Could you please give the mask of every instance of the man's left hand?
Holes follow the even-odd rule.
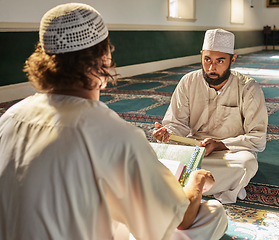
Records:
[[[206,151],[205,156],[207,156],[213,152],[213,151],[217,151],[226,150],[228,149],[222,141],[213,139],[211,138],[206,138],[202,141],[201,142],[201,146],[204,147],[205,147]]]

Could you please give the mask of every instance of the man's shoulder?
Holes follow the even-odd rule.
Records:
[[[248,92],[259,93],[262,91],[261,88],[260,84],[253,78],[246,75],[238,72],[237,71],[233,71],[231,72],[235,79],[232,80],[237,80],[237,85],[240,91],[244,94],[245,94]]]
[[[202,76],[202,69],[199,69],[192,71],[184,75],[187,76],[200,76],[198,75]]]
[[[181,80],[184,81],[190,81],[198,78],[202,78],[203,74],[202,73],[202,69],[197,69],[199,70],[195,70],[185,74],[182,78]]]
[[[187,91],[192,91],[198,87],[200,87],[200,83],[201,85],[202,81],[199,81],[203,79],[203,74],[201,69],[200,69],[188,73],[183,76],[179,82],[177,86],[177,89],[185,93]]]
[[[242,85],[246,86],[249,85],[256,85],[258,84],[255,79],[251,77],[241,73],[237,71],[232,70],[231,73],[235,79],[237,79],[239,84]]]

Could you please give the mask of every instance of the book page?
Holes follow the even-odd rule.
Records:
[[[193,146],[178,145],[161,143],[150,143],[152,147],[156,153],[158,158],[161,159],[173,160],[178,161],[187,166],[191,159],[192,155],[195,150],[195,147]],[[201,161],[205,153],[205,148],[203,147],[199,147],[200,150],[197,155],[195,163],[194,162],[193,168],[197,168],[200,167]]]
[[[168,168],[176,178],[178,180],[179,180],[181,176],[184,169],[185,165],[184,166],[181,162],[172,160],[164,159],[157,159]]]
[[[159,160],[161,159],[165,159],[174,163],[169,163],[170,168],[172,169],[171,171],[176,177],[180,183],[183,187],[187,184],[188,178],[191,172],[195,169],[200,168],[201,162],[204,156],[205,152],[205,148],[203,147],[193,146],[179,145],[160,143],[150,143],[153,149],[156,153]],[[180,175],[176,172],[175,167],[177,168],[179,164],[183,166],[183,170],[182,170]],[[179,175],[178,177],[176,176]]]

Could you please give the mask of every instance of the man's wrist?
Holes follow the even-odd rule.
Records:
[[[224,143],[220,140],[216,140],[217,146],[218,147],[214,150],[227,150],[228,149]]]

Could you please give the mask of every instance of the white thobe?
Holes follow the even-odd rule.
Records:
[[[115,112],[111,110],[102,102],[75,97],[59,95],[36,94],[11,107],[0,119],[0,236],[0,240],[50,239],[85,240],[94,239],[99,240],[116,239],[115,223],[123,223],[137,239],[150,239],[155,240],[168,239],[182,220],[189,203],[182,188],[169,170],[160,163],[142,131],[121,119]],[[217,211],[219,220],[215,221],[214,214],[209,214],[208,229],[215,228],[219,229],[217,236],[222,236],[227,223],[224,219],[224,209],[219,207]],[[221,226],[218,221],[223,218]]]
[[[221,140],[230,151],[214,152],[209,157],[205,157],[202,163],[202,167],[212,172],[216,182],[212,189],[206,194],[214,194],[215,197],[224,203],[235,202],[240,189],[246,186],[258,169],[256,153],[264,150],[266,142],[266,134],[268,119],[264,96],[259,84],[253,79],[232,70],[227,82],[219,92],[210,87],[203,77],[202,70],[198,70],[185,75],[178,84],[173,94],[170,105],[165,115],[162,123],[171,133],[183,136],[192,137],[199,140],[210,138]]]
[[[216,200],[210,200],[202,202],[196,218],[190,228],[186,230],[176,230],[171,234],[170,240],[218,240],[223,234],[227,229],[228,225],[227,224],[227,217],[220,202]],[[133,235],[129,234],[129,230],[124,226],[119,224],[117,227],[117,237],[113,240],[136,240]]]

